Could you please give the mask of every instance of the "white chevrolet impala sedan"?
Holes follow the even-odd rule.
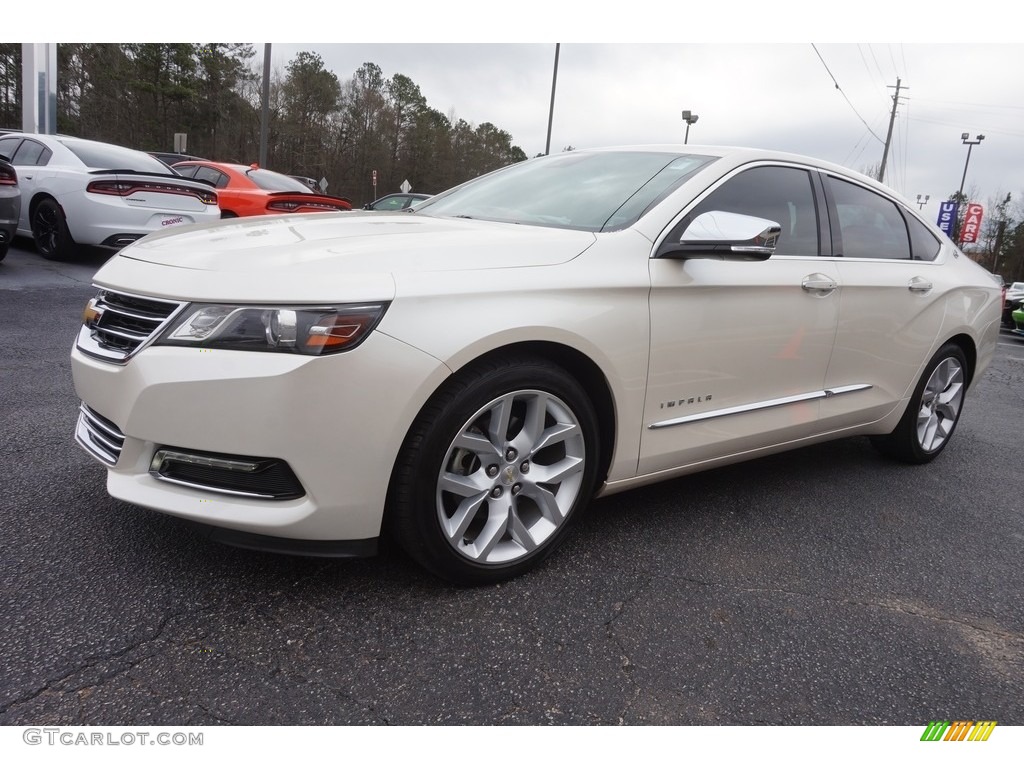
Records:
[[[1000,319],[1000,290],[991,277],[890,189],[835,165],[778,152],[690,145],[573,151],[519,163],[438,195],[411,212],[264,217],[157,233],[125,248],[99,270],[72,355],[74,382],[81,401],[76,440],[105,467],[111,496],[198,523],[215,540],[268,551],[339,556],[371,555],[386,532],[435,575],[475,585],[520,575],[553,552],[595,495],[604,495],[696,471],[844,436],[867,434],[884,454],[912,463],[932,461],[949,443],[968,394],[993,356]]]

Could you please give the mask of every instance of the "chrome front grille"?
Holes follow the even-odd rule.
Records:
[[[86,307],[78,338],[77,345],[82,352],[114,363],[124,363],[154,338],[186,303],[146,297],[106,290],[102,290]]]
[[[110,466],[114,466],[119,458],[126,436],[111,422],[87,406],[83,402],[80,406],[80,412],[75,434],[77,442],[91,454],[102,462]]]

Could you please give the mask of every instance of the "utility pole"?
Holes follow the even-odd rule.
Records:
[[[895,88],[895,92],[892,97],[893,103],[888,129],[887,137],[885,142],[882,159],[878,175],[877,181],[883,182],[887,162],[887,158],[891,142],[896,115],[899,96],[901,88],[901,80],[898,76],[896,85],[886,87]]]

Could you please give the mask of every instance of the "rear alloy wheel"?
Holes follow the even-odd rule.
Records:
[[[872,438],[872,442],[882,453],[909,463],[922,464],[931,461],[945,448],[953,434],[962,411],[967,384],[967,364],[962,348],[953,344],[948,344],[937,352],[926,368],[903,417],[893,432],[888,435]]]
[[[74,255],[75,245],[68,229],[63,211],[53,199],[45,199],[38,203],[32,215],[31,222],[32,233],[38,253],[45,258],[51,260],[68,260]]]
[[[427,407],[411,434],[393,480],[391,528],[399,541],[414,559],[439,576],[461,584],[484,584],[511,578],[533,568],[555,549],[567,534],[575,513],[590,500],[595,482],[598,451],[595,410],[580,385],[565,372],[544,361],[526,359],[487,364],[464,373]]]

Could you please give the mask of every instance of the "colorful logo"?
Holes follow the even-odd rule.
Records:
[[[921,737],[920,741],[987,741],[998,721],[930,721]]]

